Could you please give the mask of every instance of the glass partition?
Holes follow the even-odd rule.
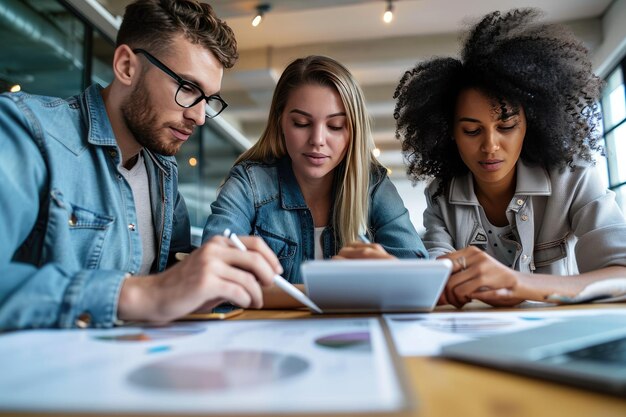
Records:
[[[98,31],[94,31],[93,34],[91,50],[91,80],[90,84],[95,83],[105,86],[109,84],[113,79],[112,61],[115,49],[113,42],[112,42],[101,35]]]
[[[0,50],[0,90],[5,91],[17,91],[22,90],[30,93],[66,97],[79,93],[84,87],[84,52],[85,24],[70,12],[56,0],[3,0],[0,9],[0,36],[2,43]]]

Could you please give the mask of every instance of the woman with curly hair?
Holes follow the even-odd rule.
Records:
[[[425,234],[423,240],[431,256],[453,260],[454,268],[440,301],[460,307],[474,298],[494,305],[513,305],[525,300],[544,300],[555,294],[573,296],[593,281],[626,276],[626,223],[611,191],[606,190],[593,167],[593,153],[598,151],[600,114],[597,103],[602,82],[594,74],[585,47],[563,26],[538,22],[538,11],[530,9],[517,9],[504,14],[494,12],[484,17],[468,34],[460,58],[437,58],[421,63],[404,74],[395,92],[397,129],[413,180],[434,179],[426,190],[427,206],[424,215]],[[354,245],[339,254],[346,257],[358,257],[364,245]]]

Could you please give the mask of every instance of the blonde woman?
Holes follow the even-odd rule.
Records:
[[[203,241],[222,233],[227,228],[238,234],[260,236],[277,255],[284,270],[283,276],[292,283],[301,283],[300,264],[307,259],[326,259],[336,255],[345,244],[357,241],[362,233],[394,256],[402,258],[426,257],[427,253],[409,218],[406,208],[383,168],[372,155],[373,144],[363,94],[348,70],[333,59],[322,56],[311,56],[293,61],[284,71],[275,90],[265,130],[258,142],[238,159],[221,189],[204,229]]]

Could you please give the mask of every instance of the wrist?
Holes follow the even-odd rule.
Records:
[[[517,272],[518,293],[520,294],[520,297],[526,300],[540,301],[544,301],[548,295],[553,293],[548,286],[546,286],[542,279],[537,275],[526,274],[521,272]]]
[[[139,277],[128,274],[121,287],[118,303],[117,314],[118,320],[125,321],[143,321],[150,316],[145,300],[145,285],[148,277]]]

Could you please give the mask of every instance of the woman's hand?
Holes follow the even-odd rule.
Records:
[[[385,250],[380,244],[372,243],[354,242],[343,247],[333,259],[396,259],[394,256],[389,254]]]
[[[477,299],[493,306],[510,306],[518,304],[527,299],[533,298],[533,294],[524,284],[524,274],[514,270],[502,264],[495,259],[476,247],[471,246],[461,250],[439,257],[439,259],[448,258],[453,262],[453,269],[439,302],[441,304],[451,304],[458,308],[474,299]]]

